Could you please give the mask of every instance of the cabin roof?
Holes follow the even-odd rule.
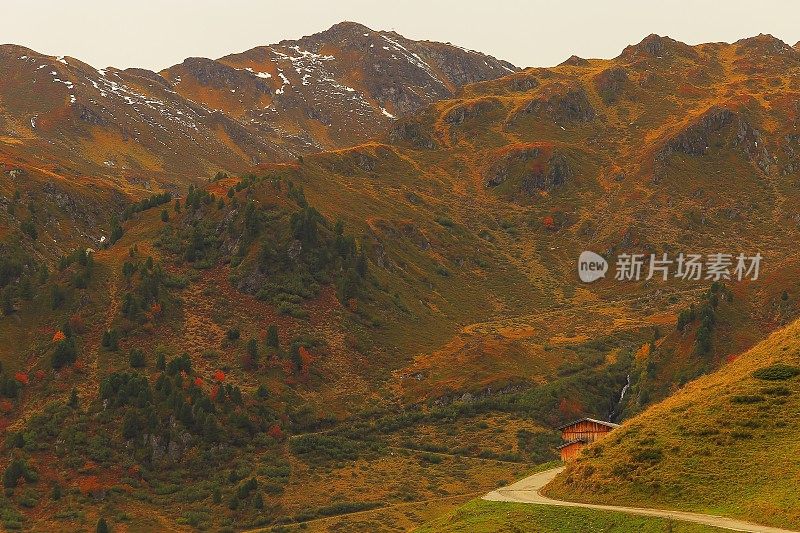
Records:
[[[619,427],[619,425],[611,422],[594,419],[585,417],[567,424],[561,426],[556,429],[561,430],[576,425],[582,422],[591,422],[606,426],[613,429]]]
[[[556,447],[559,450],[567,447],[577,443],[582,443],[586,444],[587,443],[586,439],[581,438],[568,441]]]

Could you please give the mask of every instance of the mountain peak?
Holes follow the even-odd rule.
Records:
[[[765,54],[783,54],[790,53],[794,54],[796,50],[780,39],[770,34],[762,34],[756,36],[742,39],[733,43],[743,49],[750,49]]]
[[[372,29],[360,23],[352,21],[342,21],[331,26],[327,31],[360,31],[362,32],[367,31],[372,32]]]
[[[662,36],[655,34],[650,34],[637,44],[627,46],[619,57],[630,59],[643,56],[658,57],[695,57],[697,54],[691,46],[666,36]]]
[[[38,57],[43,55],[36,51],[21,45],[12,44],[0,44],[0,57],[5,56],[33,56]]]
[[[572,55],[567,59],[560,64],[560,66],[564,65],[575,66],[585,66],[589,65],[589,61],[576,55]]]
[[[333,25],[327,29],[299,39],[299,41],[319,41],[333,43],[342,41],[359,40],[378,32],[360,23],[351,21],[343,21]],[[299,42],[294,40],[283,40],[280,44]]]

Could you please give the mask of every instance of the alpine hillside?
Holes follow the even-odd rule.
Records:
[[[583,416],[621,421],[636,415],[701,376],[739,364],[736,357],[800,315],[800,274],[794,250],[800,230],[800,51],[769,35],[693,46],[653,34],[608,60],[570,58],[556,67],[522,69],[446,45],[416,42],[346,22],[318,35],[215,60],[190,60],[161,72],[97,70],[66,57],[61,61],[16,48],[3,48],[10,74],[0,81],[3,115],[0,186],[0,336],[13,341],[0,345],[0,423],[7,435],[1,465],[8,475],[0,514],[6,528],[69,529],[92,527],[101,517],[129,529],[271,528],[408,530],[555,457],[558,424]],[[762,254],[759,278],[647,279],[616,281],[612,271],[617,253],[675,254]],[[606,279],[581,284],[574,264],[583,249],[603,254],[613,266]]]

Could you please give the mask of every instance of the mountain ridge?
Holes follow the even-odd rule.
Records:
[[[1,118],[7,132],[0,147],[15,152],[23,145],[28,154],[40,154],[40,158],[74,160],[74,139],[83,138],[90,153],[80,165],[85,173],[120,175],[116,159],[129,170],[144,170],[165,176],[165,168],[188,170],[187,176],[212,173],[220,169],[243,171],[260,161],[291,161],[301,154],[363,142],[385,130],[396,116],[412,112],[438,98],[449,97],[464,83],[498,76],[517,68],[484,55],[440,43],[411,41],[393,33],[375,31],[349,22],[295,41],[288,40],[215,59],[193,58],[158,72],[137,68],[95,68],[75,58],[44,55],[18,45],[2,45],[0,55],[7,78],[0,85]],[[175,145],[168,148],[154,140],[158,137],[169,137]],[[133,138],[137,146],[125,144]]]

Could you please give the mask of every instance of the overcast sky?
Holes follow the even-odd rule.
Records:
[[[394,30],[410,38],[447,41],[505,59],[519,66],[551,66],[574,54],[584,57],[614,58],[625,46],[655,32],[692,44],[713,41],[733,41],[760,33],[770,33],[793,45],[800,39],[800,2],[793,0],[674,0],[649,2],[645,0],[574,0],[570,1],[508,0],[391,0],[335,0],[313,1],[291,0],[172,0],[0,0],[0,43],[22,44],[45,54],[74,56],[96,66],[141,67],[159,70],[191,56],[218,57],[257,46],[315,33],[343,20],[357,21],[377,30]]]

